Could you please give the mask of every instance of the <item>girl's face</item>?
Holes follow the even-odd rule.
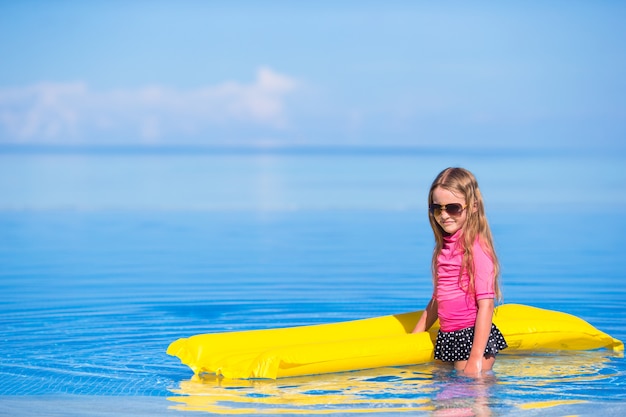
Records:
[[[453,234],[462,229],[467,219],[467,210],[465,198],[440,187],[438,187],[433,190],[432,199],[432,203],[437,205],[444,206],[451,204],[459,204],[463,209],[460,214],[452,215],[448,213],[445,209],[435,210],[433,214],[436,221],[446,233]]]

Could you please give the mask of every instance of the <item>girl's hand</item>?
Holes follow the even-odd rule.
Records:
[[[429,302],[426,308],[420,317],[412,333],[418,333],[426,331],[434,324],[438,317],[437,302],[433,297]]]
[[[482,358],[474,359],[470,357],[467,362],[463,371],[464,374],[470,376],[475,376],[481,374],[482,370]]]

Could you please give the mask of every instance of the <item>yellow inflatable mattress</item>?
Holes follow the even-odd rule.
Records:
[[[232,379],[265,378],[275,379],[283,377],[330,373],[389,366],[399,366],[423,363],[433,360],[433,345],[438,329],[438,322],[427,332],[415,334],[411,333],[422,311],[337,323],[296,327],[196,335],[174,341],[167,349],[168,354],[177,357],[197,374],[208,373]],[[587,350],[604,348],[623,352],[623,343],[602,332],[580,318],[565,313],[516,304],[506,304],[497,307],[493,320],[504,335],[509,346],[504,352],[536,350]]]

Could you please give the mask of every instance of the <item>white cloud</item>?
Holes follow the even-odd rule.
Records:
[[[21,88],[0,89],[0,140],[7,142],[60,141],[83,139],[96,132],[116,131],[135,135],[145,141],[154,141],[166,135],[197,134],[216,126],[226,127],[241,124],[249,124],[277,129],[287,127],[287,119],[285,111],[285,98],[297,89],[298,83],[291,77],[277,73],[269,68],[260,68],[253,83],[247,84],[231,81],[216,85],[187,90],[182,90],[158,86],[152,86],[131,90],[93,91],[86,83],[41,83]]]

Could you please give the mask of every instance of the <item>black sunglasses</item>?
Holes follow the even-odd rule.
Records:
[[[446,211],[450,216],[456,216],[460,215],[467,206],[456,203],[451,203],[446,205],[436,204],[429,204],[429,213],[436,216],[440,215],[442,211]]]

